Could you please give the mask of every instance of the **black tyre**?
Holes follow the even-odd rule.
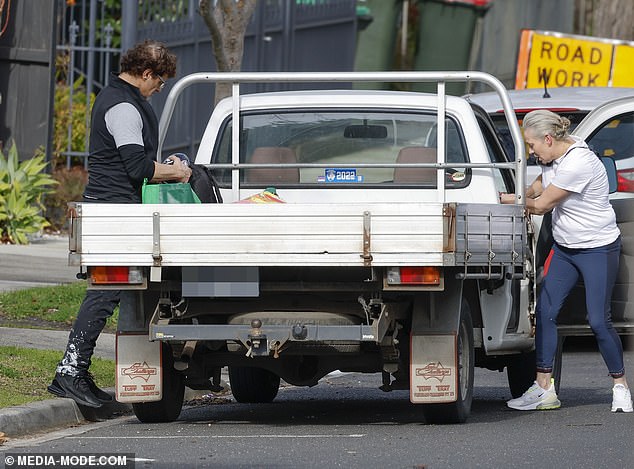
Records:
[[[460,324],[458,334],[457,348],[458,356],[458,380],[457,384],[458,392],[458,397],[456,401],[448,404],[427,404],[423,405],[423,414],[427,423],[434,424],[464,423],[470,414],[473,395],[474,373],[474,348],[473,329],[470,308],[465,298],[463,298],[461,308]]]
[[[530,352],[512,357],[507,364],[507,375],[510,391],[513,398],[520,397],[534,382],[536,375],[536,358],[535,351]]]
[[[163,368],[162,382],[163,392],[161,400],[153,402],[140,403],[136,403],[132,405],[135,414],[139,421],[146,423],[170,422],[176,420],[179,416],[182,408],[185,388],[183,375],[174,368],[174,362],[171,347],[166,344],[162,344],[162,370]]]
[[[280,377],[273,373],[265,369],[250,367],[229,367],[228,371],[231,390],[233,395],[237,402],[242,403],[267,403],[272,402],[277,395],[280,384]]]

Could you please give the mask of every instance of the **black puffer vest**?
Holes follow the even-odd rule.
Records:
[[[106,128],[105,115],[110,108],[123,102],[131,103],[140,113],[143,124],[142,134],[146,159],[155,160],[158,143],[158,120],[153,109],[145,97],[141,96],[140,90],[119,78],[115,73],[110,76],[110,83],[98,94],[93,107],[91,117],[91,126],[89,150],[90,154],[88,162],[89,180],[84,193],[85,199],[105,202],[120,203],[130,202],[135,203],[141,203],[141,188],[144,178],[134,179],[127,172],[113,137]]]

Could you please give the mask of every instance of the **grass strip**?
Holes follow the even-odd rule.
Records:
[[[45,389],[53,379],[55,368],[61,357],[62,352],[53,350],[39,350],[8,346],[0,346],[0,408],[25,404],[30,402],[53,398]],[[115,366],[114,361],[93,357],[90,371],[94,376],[96,384],[100,387],[105,388],[114,386],[115,372]]]
[[[69,284],[30,288],[21,290],[0,293],[0,317],[4,326],[52,328],[63,329],[69,329],[75,319],[86,290],[86,281],[77,281]],[[118,315],[118,307],[114,315],[106,322],[106,329],[112,331],[116,329],[116,322]]]

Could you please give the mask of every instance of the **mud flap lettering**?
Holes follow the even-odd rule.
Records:
[[[456,336],[452,334],[444,335],[411,335],[410,387],[410,402],[415,403],[446,403],[456,401],[458,396],[457,391],[457,369]]]
[[[135,335],[117,334],[116,341],[116,401],[135,403],[157,401],[162,398],[162,377],[161,354],[161,341],[150,342],[147,334]]]

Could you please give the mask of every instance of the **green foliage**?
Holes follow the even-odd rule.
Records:
[[[74,82],[72,88],[65,83],[66,75],[68,68],[68,54],[59,54],[56,59],[56,66],[57,80],[55,91],[52,161],[52,176],[57,182],[55,189],[45,196],[44,201],[47,209],[46,216],[51,230],[62,231],[66,221],[66,210],[68,202],[81,200],[84,188],[87,182],[87,174],[84,168],[84,159],[80,157],[66,157],[65,153],[72,152],[83,153],[86,149],[89,130],[89,117],[91,108],[94,103],[95,95],[91,93],[88,101],[84,81],[81,77]]]
[[[81,201],[88,178],[88,174],[83,166],[74,166],[70,168],[63,166],[58,166],[53,172],[52,176],[58,183],[54,192],[46,195],[45,200],[45,204],[47,209],[46,216],[52,230],[59,231],[63,230],[67,219],[67,203],[71,201]]]
[[[43,171],[47,165],[44,153],[40,151],[30,160],[19,161],[17,148],[14,142],[9,149],[7,155],[0,151],[0,241],[4,243],[19,244],[29,244],[28,235],[39,231],[50,225],[40,213],[44,208],[42,203],[44,195],[52,191],[52,186],[57,183],[52,177]]]
[[[89,126],[89,117],[91,108],[94,103],[95,95],[91,93],[89,101],[86,94],[83,77],[78,78],[73,84],[72,88],[60,80],[67,60],[67,56],[61,55],[57,59],[56,67],[58,67],[58,79],[55,90],[54,109],[53,154],[53,168],[67,165],[66,157],[62,154],[69,152],[84,152],[86,148]],[[71,158],[71,165],[83,165],[83,158]]]
[[[98,41],[103,47],[107,46],[106,34],[105,33],[106,28],[112,28],[112,34],[110,40],[110,47],[117,48],[121,48],[121,28],[122,24],[121,19],[121,0],[105,0],[104,2],[105,6],[104,17],[97,20],[96,36]],[[88,34],[88,25],[83,25],[86,29],[86,34]]]
[[[186,0],[177,0],[163,3],[150,0],[139,0],[139,18],[144,23],[155,22],[166,23],[187,20],[189,12],[189,2]]]

